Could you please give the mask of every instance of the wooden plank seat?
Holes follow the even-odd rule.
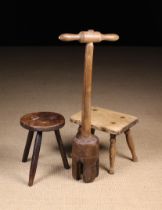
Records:
[[[116,151],[116,136],[123,133],[125,134],[127,143],[129,148],[132,155],[132,159],[133,161],[137,161],[137,156],[135,151],[135,147],[133,141],[130,131],[130,128],[135,125],[138,121],[138,118],[134,116],[118,112],[113,111],[111,110],[98,107],[92,107],[91,112],[91,124],[92,132],[94,135],[95,129],[109,133],[110,133],[110,146],[109,150],[110,166],[109,173],[112,174],[114,173],[114,166]],[[74,123],[79,124],[81,127],[81,112],[78,112],[70,117],[70,121]]]

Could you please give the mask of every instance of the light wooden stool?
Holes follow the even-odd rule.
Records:
[[[123,133],[125,134],[127,143],[129,148],[132,155],[132,161],[136,162],[137,160],[137,156],[135,151],[135,147],[133,141],[130,131],[130,128],[135,125],[138,121],[138,118],[134,116],[122,113],[112,111],[112,110],[105,109],[98,107],[92,107],[91,114],[92,118],[91,119],[91,124],[92,132],[94,135],[95,129],[109,133],[110,133],[110,146],[109,150],[110,166],[109,172],[110,174],[114,174],[114,167],[116,151],[116,136]],[[81,125],[81,112],[79,112],[71,116],[70,121],[77,124]]]

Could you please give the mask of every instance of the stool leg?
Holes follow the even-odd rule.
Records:
[[[109,151],[110,165],[109,173],[112,174],[114,174],[114,167],[116,152],[116,135],[111,134],[110,137],[110,146]]]
[[[29,151],[31,146],[32,138],[33,140],[34,131],[29,131],[28,134],[26,143],[23,154],[22,161],[23,162],[27,162]]]
[[[42,132],[37,132],[37,133],[34,146],[32,158],[31,164],[29,177],[29,181],[28,185],[31,186],[33,185],[33,183],[37,167],[37,166],[39,155],[41,145],[42,137]]]
[[[134,147],[133,139],[131,135],[130,129],[128,129],[125,133],[127,143],[129,148],[132,155],[132,160],[135,162],[139,161],[138,160],[135,150],[135,145]]]
[[[68,162],[64,148],[60,133],[60,131],[59,130],[55,130],[55,133],[58,145],[61,155],[64,166],[65,169],[69,169],[70,167],[68,163]]]

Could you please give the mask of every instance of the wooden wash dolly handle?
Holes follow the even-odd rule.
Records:
[[[120,37],[116,34],[102,34],[99,32],[91,30],[87,31],[83,31],[78,34],[67,34],[69,33],[61,34],[59,37],[59,39],[62,41],[80,41],[82,43],[96,42],[107,41],[117,41],[119,38]]]
[[[66,33],[59,36],[60,41],[78,41],[82,43],[86,43],[85,55],[84,72],[84,77],[82,105],[82,121],[81,132],[81,136],[85,137],[85,139],[88,138],[91,134],[91,103],[92,83],[92,73],[93,57],[93,53],[94,47],[93,43],[95,43],[103,41],[117,41],[120,37],[116,34],[101,34],[100,32],[92,30],[87,30],[89,31],[81,31],[80,33],[76,34],[70,34]]]

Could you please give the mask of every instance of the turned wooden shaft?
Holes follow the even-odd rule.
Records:
[[[91,135],[91,102],[92,84],[92,73],[93,55],[93,50],[94,48],[93,43],[88,43],[86,44],[85,55],[84,73],[83,89],[82,106],[82,120],[81,135],[85,137],[87,137]]]

